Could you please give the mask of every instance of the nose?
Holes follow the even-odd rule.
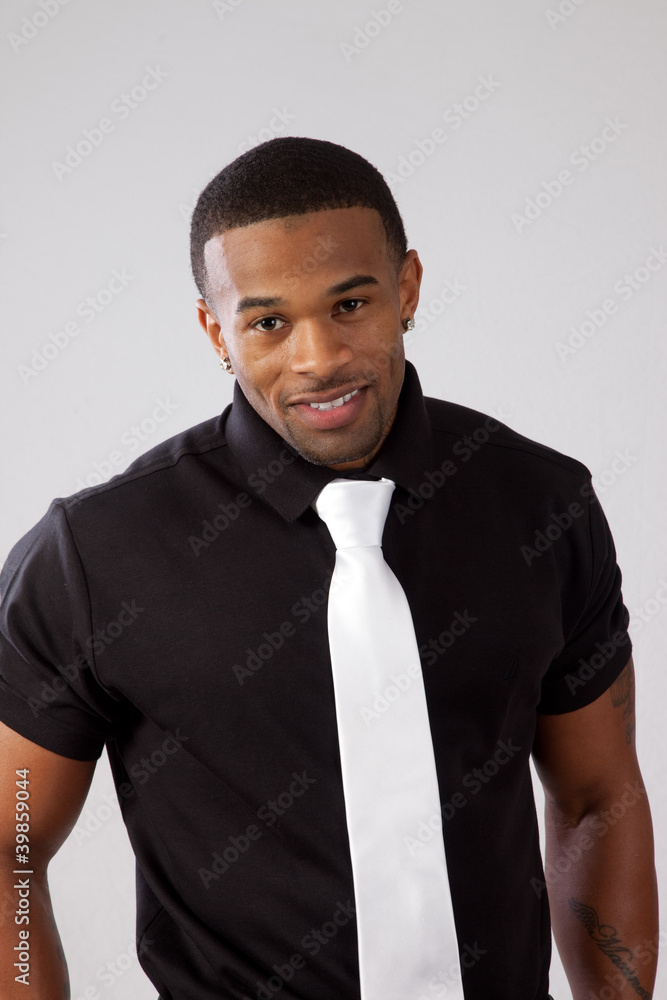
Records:
[[[294,372],[310,374],[318,378],[329,378],[333,371],[349,363],[354,358],[354,352],[348,342],[349,337],[334,321],[313,318],[300,320],[295,328],[293,342],[294,347],[290,365]]]

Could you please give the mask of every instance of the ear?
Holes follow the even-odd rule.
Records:
[[[406,254],[397,278],[400,304],[400,314],[403,318],[414,317],[418,305],[423,269],[416,250],[410,249]]]
[[[217,318],[204,299],[200,298],[196,302],[199,323],[207,334],[217,354],[221,358],[227,355],[227,350],[222,336],[220,324]]]

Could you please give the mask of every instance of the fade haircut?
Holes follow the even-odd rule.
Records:
[[[210,238],[227,230],[246,226],[261,221],[330,209],[360,206],[378,210],[385,229],[388,252],[398,274],[407,250],[407,241],[402,219],[394,198],[382,174],[366,159],[345,147],[328,141],[302,137],[282,137],[269,140],[245,152],[221,170],[205,187],[198,198],[191,220],[190,251],[193,276],[200,294],[209,303],[209,289],[204,257],[204,246]]]

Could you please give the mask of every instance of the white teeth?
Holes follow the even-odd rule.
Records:
[[[323,403],[310,403],[309,405],[313,408],[321,410],[326,410],[337,407],[342,405],[359,391],[355,389],[350,393],[336,399]]]

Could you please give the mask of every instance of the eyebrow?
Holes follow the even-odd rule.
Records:
[[[380,283],[373,275],[358,274],[329,288],[325,291],[324,296],[328,297],[342,294],[352,289],[367,285],[379,285]],[[277,296],[267,297],[248,296],[241,299],[236,308],[236,313],[238,314],[253,308],[271,308],[285,303],[285,299]]]

